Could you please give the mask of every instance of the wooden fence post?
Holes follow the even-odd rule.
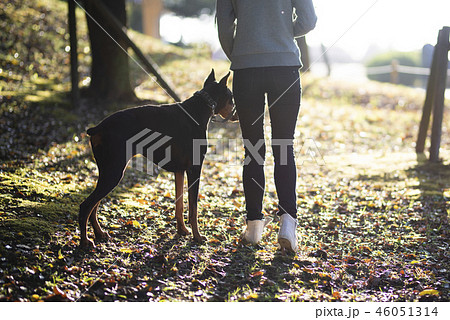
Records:
[[[450,27],[445,27],[440,30],[437,45],[435,49],[438,53],[436,57],[437,59],[437,74],[434,103],[433,114],[433,118],[430,151],[430,161],[435,162],[439,161],[439,151],[441,139],[443,114],[444,110],[445,92],[447,76],[449,43]]]
[[[399,75],[398,68],[399,64],[398,60],[394,59],[393,59],[391,63],[391,67],[392,69],[390,75],[390,77],[391,83],[396,84],[398,84]]]
[[[442,123],[444,108],[445,92],[447,76],[448,62],[448,52],[450,48],[449,38],[450,34],[450,27],[443,27],[439,32],[437,44],[435,46],[430,74],[428,81],[425,101],[416,144],[416,153],[423,153],[431,114],[433,112],[433,118],[430,151],[430,161],[435,162],[439,161],[439,152],[442,130]]]
[[[327,76],[329,77],[331,74],[331,64],[328,55],[328,50],[322,42],[321,44],[322,53],[324,61],[324,62],[327,68]]]
[[[435,94],[434,94],[436,86],[437,74],[437,55],[436,44],[433,54],[433,58],[427,85],[426,96],[423,108],[422,116],[421,121],[419,126],[419,130],[418,137],[416,143],[416,153],[423,153],[425,148],[425,143],[427,136],[430,120],[432,109],[433,109]]]

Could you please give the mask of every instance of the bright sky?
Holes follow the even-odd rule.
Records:
[[[332,45],[343,48],[355,58],[361,58],[370,45],[375,45],[384,50],[400,50],[407,51],[421,49],[424,44],[429,43],[435,45],[439,29],[446,25],[450,27],[450,0],[313,0],[315,5],[318,18],[317,28],[307,36],[307,40],[310,45],[319,45],[323,43],[328,47]],[[170,41],[178,41],[181,31],[186,42],[206,41],[216,46],[218,45],[213,19],[207,18],[200,22],[193,19],[181,19],[166,17],[161,20],[161,32],[163,37]]]
[[[316,44],[323,42],[327,47],[336,43],[336,46],[344,48],[356,57],[363,55],[369,45],[374,44],[386,50],[390,49],[406,51],[420,49],[427,43],[436,44],[438,30],[444,26],[450,26],[450,0],[315,0],[316,11],[319,18],[316,29],[307,37],[309,43]]]

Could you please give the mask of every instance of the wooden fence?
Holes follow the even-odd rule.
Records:
[[[444,27],[439,31],[438,40],[434,52],[431,68],[416,67],[399,65],[398,60],[393,60],[390,65],[371,67],[367,68],[367,75],[390,74],[390,83],[398,83],[399,73],[424,76],[428,76],[427,90],[416,145],[416,153],[423,153],[431,115],[433,112],[433,120],[431,134],[430,157],[430,161],[435,162],[439,162],[439,153],[442,130],[442,124],[444,108],[445,92],[448,75],[448,53],[450,49],[450,27]]]
[[[400,73],[412,75],[429,76],[430,74],[430,68],[408,66],[400,65],[397,60],[392,60],[390,65],[371,67],[366,68],[367,75],[390,74],[390,82],[396,84],[398,83],[398,78]]]

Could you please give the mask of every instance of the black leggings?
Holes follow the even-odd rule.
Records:
[[[297,207],[296,202],[296,170],[293,147],[294,134],[301,101],[301,90],[298,67],[262,67],[243,69],[234,71],[233,84],[233,91],[245,148],[245,158],[243,170],[243,183],[246,202],[247,220],[255,220],[263,218],[262,210],[265,184],[264,163],[266,149],[264,141],[264,127],[265,93],[268,101],[272,135],[272,149],[275,161],[274,176],[279,203],[278,202],[279,215],[287,213],[296,218]]]

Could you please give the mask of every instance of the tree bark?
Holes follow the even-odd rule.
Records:
[[[79,91],[79,85],[78,62],[78,58],[77,35],[76,10],[76,5],[74,0],[68,0],[68,22],[70,42],[70,59],[71,73],[70,71],[71,79],[71,92],[72,104],[76,109],[79,105],[80,98]]]
[[[163,10],[163,4],[162,0],[142,0],[142,12],[143,28],[144,34],[151,36],[155,38],[160,38],[160,22],[159,22],[162,10]]]
[[[92,64],[91,65],[91,80],[89,90],[90,95],[94,97],[106,100],[120,100],[124,101],[137,99],[131,86],[129,71],[129,61],[128,56],[124,50],[127,50],[127,45],[113,30],[109,24],[103,18],[103,16],[92,3],[92,1],[101,1],[122,24],[126,27],[126,15],[125,0],[85,0],[85,8],[87,12],[87,23],[91,47]]]

